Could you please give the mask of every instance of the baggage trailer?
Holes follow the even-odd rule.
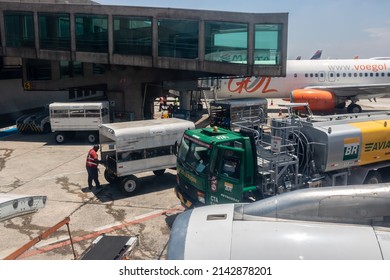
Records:
[[[55,141],[60,144],[64,143],[69,138],[74,137],[76,133],[86,133],[87,139],[89,143],[98,143],[99,127],[102,123],[110,123],[109,108],[109,101],[103,101],[101,102],[75,102],[71,103],[57,102],[51,103],[49,106],[51,130],[55,133]]]
[[[233,123],[240,121],[247,118],[259,119],[259,121],[263,123],[266,120],[268,111],[267,100],[264,98],[247,98],[243,99],[234,99],[218,100],[210,102],[211,114],[211,119],[210,126],[216,126],[231,130],[233,127]]]
[[[118,183],[125,194],[132,194],[138,190],[140,186],[138,179],[134,174],[143,172],[152,171],[156,175],[163,175],[166,169],[176,167],[176,157],[174,153],[177,144],[180,140],[186,130],[195,128],[194,122],[175,118],[169,118],[167,119],[158,119],[102,124],[100,128],[100,133],[101,155],[102,163],[105,167],[104,176],[109,183]]]

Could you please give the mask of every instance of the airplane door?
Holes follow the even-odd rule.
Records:
[[[329,82],[335,82],[335,76],[336,76],[334,71],[330,71],[329,73],[328,71],[328,78]]]
[[[318,74],[319,83],[320,82],[325,82],[326,78],[326,75],[324,71],[320,71]]]

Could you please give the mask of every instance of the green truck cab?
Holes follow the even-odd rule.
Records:
[[[184,134],[177,152],[177,184],[175,190],[177,196],[185,208],[191,208],[197,206],[213,204],[229,203],[258,200],[261,193],[256,186],[256,177],[257,171],[255,143],[252,136],[228,130],[221,128],[214,127],[210,128],[206,128],[187,130]]]

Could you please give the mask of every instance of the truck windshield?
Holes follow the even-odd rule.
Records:
[[[197,172],[195,173],[203,174],[205,175],[209,173],[209,166],[211,150],[207,146],[195,142],[190,139],[183,137],[178,153],[178,159],[184,164],[185,164],[191,168]]]

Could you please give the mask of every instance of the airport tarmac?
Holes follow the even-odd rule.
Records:
[[[70,218],[69,228],[77,258],[90,246],[95,239],[103,234],[111,235],[134,236],[138,237],[138,244],[130,255],[130,259],[154,260],[166,259],[166,248],[172,223],[177,214],[183,211],[173,189],[176,182],[176,170],[167,170],[163,176],[156,176],[151,172],[137,174],[142,184],[141,190],[134,196],[124,196],[117,186],[108,184],[103,177],[104,167],[101,165],[99,178],[104,187],[100,190],[89,191],[87,187],[87,174],[85,168],[85,161],[90,145],[77,138],[72,142],[60,145],[54,141],[54,134],[21,134],[17,133],[0,139],[0,193],[48,196],[45,207],[33,213],[5,220],[0,222],[0,259],[4,258],[66,217]],[[74,258],[67,227],[63,226],[46,239],[42,240],[17,259],[29,260],[70,260]],[[359,102],[365,111],[390,110],[390,99],[380,99],[377,103],[366,101]],[[284,101],[269,99],[270,109],[278,113],[278,105]]]

